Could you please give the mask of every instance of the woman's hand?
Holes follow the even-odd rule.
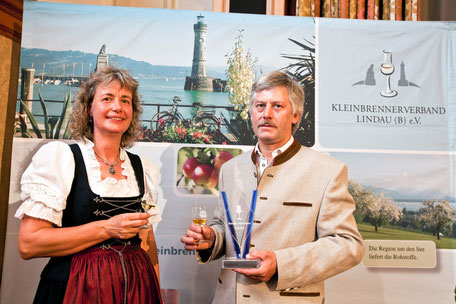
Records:
[[[148,218],[151,216],[147,213],[123,213],[115,216],[107,220],[104,225],[105,230],[109,234],[110,238],[123,239],[127,239],[135,236],[140,231],[140,227],[148,224]]]

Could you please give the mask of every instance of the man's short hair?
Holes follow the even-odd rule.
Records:
[[[264,90],[271,89],[278,87],[285,87],[288,93],[289,99],[292,109],[292,114],[298,113],[299,118],[298,122],[292,126],[292,134],[294,134],[298,128],[300,124],[303,115],[304,109],[304,92],[302,86],[297,82],[293,78],[287,74],[279,71],[274,71],[263,75],[253,84],[249,100],[249,112],[251,112],[256,93]]]

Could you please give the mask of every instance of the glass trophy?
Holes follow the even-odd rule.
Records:
[[[247,259],[246,257],[249,252],[255,208],[256,208],[257,190],[254,189],[250,206],[246,203],[238,202],[236,205],[236,209],[233,213],[230,209],[226,194],[223,190],[221,193],[226,213],[226,218],[234,249],[236,257],[223,259],[222,262],[222,268],[225,269],[248,268],[258,268],[260,265],[260,259]]]

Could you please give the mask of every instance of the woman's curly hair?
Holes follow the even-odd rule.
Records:
[[[132,146],[135,140],[140,133],[141,127],[139,119],[142,112],[142,107],[138,92],[139,83],[125,70],[116,68],[111,66],[107,66],[94,72],[87,81],[82,84],[78,92],[73,106],[70,124],[72,138],[80,140],[88,139],[93,141],[93,123],[90,118],[89,112],[97,89],[100,84],[108,84],[114,81],[118,81],[122,88],[128,89],[132,95],[132,120],[129,127],[122,136],[120,147],[127,148]]]

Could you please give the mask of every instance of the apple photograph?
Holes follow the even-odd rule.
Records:
[[[176,186],[179,193],[186,194],[209,194],[218,195],[218,178],[221,166],[227,161],[242,153],[242,149],[226,148],[204,147],[184,147],[179,149],[177,159]]]

